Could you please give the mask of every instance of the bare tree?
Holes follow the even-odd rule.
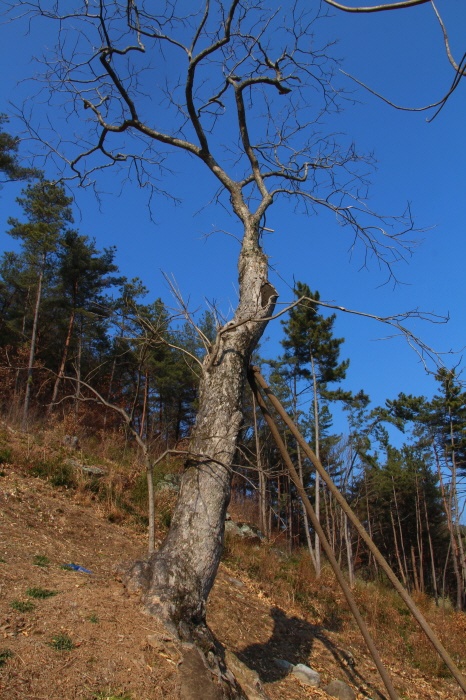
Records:
[[[434,102],[420,107],[404,107],[394,103],[352,76],[352,79],[391,106],[406,111],[423,111],[435,109],[434,115],[428,121],[432,121],[458,86],[461,80],[466,74],[466,50],[459,60],[455,59],[452,49],[448,30],[442,16],[433,0],[401,0],[397,2],[387,2],[371,5],[349,5],[332,0],[323,0],[327,5],[347,13],[375,13],[404,10],[416,6],[429,4],[437,19],[442,35],[446,56],[454,71],[452,84],[442,97]]]
[[[138,183],[161,193],[158,181],[176,151],[200,163],[215,184],[214,202],[227,208],[241,229],[238,264],[239,298],[233,317],[220,328],[203,361],[198,413],[182,484],[169,533],[161,547],[147,562],[138,562],[128,575],[131,584],[142,587],[147,610],[162,617],[175,633],[187,639],[205,632],[205,604],[216,574],[222,549],[225,513],[230,497],[231,470],[242,420],[242,398],[250,356],[274,311],[278,293],[268,279],[268,261],[261,244],[266,214],[279,197],[295,201],[310,214],[320,208],[330,212],[353,233],[353,245],[360,240],[391,276],[391,264],[410,250],[403,233],[413,229],[410,215],[388,220],[376,217],[366,203],[368,159],[357,154],[353,145],[339,146],[334,135],[322,134],[324,114],[339,109],[339,95],[334,85],[335,64],[329,56],[329,46],[318,46],[314,37],[316,15],[309,10],[309,3],[297,1],[283,9],[271,0],[207,0],[195,5],[186,1],[89,0],[82,2],[22,2],[17,12],[57,22],[57,55],[47,59],[48,121],[61,112],[77,130],[67,139],[33,126],[30,133],[46,147],[48,158],[64,157],[69,173],[85,185],[92,183],[100,168],[127,167]],[[193,187],[187,175],[186,187]]]

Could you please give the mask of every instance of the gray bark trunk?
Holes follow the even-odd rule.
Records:
[[[251,355],[273,311],[276,299],[275,289],[267,281],[267,259],[258,245],[258,224],[249,222],[245,229],[245,235],[239,261],[240,300],[234,318],[219,331],[214,346],[205,360],[200,389],[198,414],[190,445],[191,457],[186,463],[179,496],[169,532],[159,551],[153,554],[147,562],[136,562],[129,575],[128,585],[145,589],[144,601],[148,611],[162,617],[176,635],[186,640],[199,634],[205,634],[205,604],[216,575],[222,552],[225,516],[230,497],[231,467],[235,454],[238,434],[242,423],[242,402],[247,370]]]
[[[46,259],[44,254],[41,270],[39,274],[35,305],[29,358],[26,388],[23,412],[23,417],[22,424],[23,430],[27,430],[28,422],[29,407],[33,380],[33,372],[37,339],[39,314],[42,294],[42,286]]]

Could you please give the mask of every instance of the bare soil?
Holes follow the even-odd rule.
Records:
[[[179,650],[173,645],[153,642],[163,637],[163,630],[156,620],[144,614],[137,596],[129,596],[114,576],[114,569],[121,561],[145,557],[146,535],[130,526],[110,523],[98,506],[78,492],[53,487],[46,481],[31,477],[9,465],[3,465],[0,481],[0,698],[7,700],[117,700],[149,700],[178,698],[180,693]],[[323,686],[336,677],[353,686],[358,698],[379,698],[382,687],[374,666],[357,634],[345,634],[344,640],[335,632],[304,618],[294,609],[285,610],[253,581],[222,566],[209,603],[208,622],[220,643],[258,674],[271,700],[303,700],[307,698],[330,698],[323,690],[303,685],[294,676],[286,675],[274,662],[275,658],[310,665],[322,674]],[[384,658],[401,698],[408,700],[442,700],[463,696],[448,679],[429,678],[399,662]],[[53,591],[55,595],[42,599],[32,598],[28,591],[35,588]],[[71,562],[90,570],[91,574],[61,568]],[[34,603],[34,610],[24,612],[15,608],[26,602]],[[69,638],[74,646],[69,650],[56,648],[63,640]]]

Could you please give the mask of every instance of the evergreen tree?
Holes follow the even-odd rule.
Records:
[[[23,425],[26,427],[30,402],[40,309],[44,277],[50,265],[51,258],[56,255],[60,237],[63,233],[67,223],[72,222],[71,205],[72,199],[66,195],[63,187],[42,179],[35,184],[28,186],[23,192],[23,196],[17,198],[17,202],[22,206],[27,222],[21,222],[15,218],[10,218],[8,222],[11,228],[7,233],[22,242],[22,252],[29,267],[35,271],[36,281],[34,308],[31,335],[26,388],[23,412]]]
[[[295,295],[304,300],[290,311],[288,319],[282,322],[286,337],[281,341],[285,351],[283,361],[288,373],[292,380],[295,405],[295,421],[297,417],[296,402],[298,392],[298,382],[302,379],[310,383],[304,390],[311,389],[313,397],[312,410],[314,431],[314,444],[317,457],[321,458],[322,433],[326,431],[331,423],[327,402],[347,398],[348,395],[340,390],[330,390],[327,385],[340,382],[345,378],[350,360],[339,362],[340,348],[345,339],[334,337],[333,330],[336,314],[325,317],[318,311],[319,291],[312,292],[307,284],[298,281],[295,290]],[[315,497],[315,508],[317,517],[320,517],[320,481],[316,474]],[[316,534],[315,549],[316,574],[320,575],[320,543]]]
[[[387,443],[385,461],[381,463],[375,459],[365,467],[355,485],[356,494],[355,505],[362,521],[366,522],[372,538],[407,588],[437,594],[439,577],[441,569],[441,553],[445,546],[444,518],[438,481],[425,458],[423,451],[416,446],[406,444],[399,450]]]
[[[5,114],[0,114],[0,172],[4,178],[3,181],[26,180],[38,177],[40,173],[36,169],[23,167],[19,163],[18,153],[19,139],[11,135],[3,130],[2,125],[8,122],[8,118]]]
[[[450,541],[448,553],[451,559],[456,585],[456,607],[460,610],[466,606],[466,563],[463,527],[461,523],[461,509],[459,495],[459,477],[465,472],[466,462],[466,394],[459,381],[455,371],[442,368],[436,375],[440,390],[430,402],[424,397],[400,394],[396,400],[387,401],[386,415],[403,427],[411,426],[417,447],[422,450],[437,473],[440,484],[443,504]]]
[[[60,241],[57,265],[57,284],[53,292],[55,309],[60,309],[62,322],[66,320],[66,331],[60,335],[65,338],[58,344],[55,338],[55,345],[61,345],[61,357],[51,399],[50,408],[51,410],[57,398],[60,384],[65,372],[65,368],[72,345],[76,321],[81,329],[84,325],[84,317],[89,318],[91,327],[93,318],[98,326],[101,319],[108,315],[109,300],[104,297],[104,292],[110,287],[121,283],[121,279],[112,274],[119,271],[114,262],[115,246],[101,252],[96,249],[95,242],[73,230],[67,230]],[[76,345],[83,341],[78,338]]]

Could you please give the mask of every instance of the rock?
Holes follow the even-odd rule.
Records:
[[[250,537],[254,536],[255,534],[251,527],[247,524],[243,523],[239,525],[240,532],[241,531],[243,535],[243,536]]]
[[[284,671],[288,673],[291,672],[294,667],[291,663],[283,659],[274,658],[274,662],[277,667]]]
[[[258,673],[250,669],[234,654],[230,650],[225,650],[225,660],[229,670],[233,673],[236,680],[240,685],[248,700],[268,700],[268,697],[263,688]]]
[[[242,588],[246,585],[241,581],[233,577],[228,576],[227,575],[226,580],[234,586],[240,588]]]
[[[171,491],[178,493],[180,489],[181,477],[179,474],[175,474],[167,473],[163,477],[158,483],[156,488],[160,491],[166,490]]]
[[[183,644],[182,660],[179,666],[180,682],[180,700],[214,700],[222,700],[223,694],[220,687],[214,680],[201,652],[193,645]]]
[[[292,667],[292,674],[296,677],[303,683],[309,685],[313,687],[319,687],[321,681],[320,674],[309,667],[303,664],[298,664]]]
[[[225,534],[229,534],[231,536],[239,537],[243,537],[243,535],[239,527],[231,520],[225,522]]]
[[[338,680],[332,680],[327,686],[323,688],[326,693],[332,697],[337,698],[340,700],[356,700],[356,695],[352,688],[342,681]]]
[[[106,470],[100,467],[86,465],[75,459],[71,458],[65,461],[65,464],[73,468],[74,469],[78,469],[85,473],[98,477],[103,476],[107,473]]]

